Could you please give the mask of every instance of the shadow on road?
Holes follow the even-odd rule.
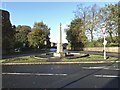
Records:
[[[120,85],[119,87],[120,83],[119,84],[120,80],[120,77],[116,78],[115,78],[108,83],[103,87],[104,88],[99,90],[111,89],[110,90],[112,89],[115,90],[120,90]],[[117,82],[117,83],[116,84],[116,82]]]
[[[108,88],[108,90],[120,90],[117,87],[120,85],[115,85],[115,83],[114,82],[116,82],[116,80],[118,80],[118,78],[113,79],[111,82],[109,82],[107,85],[104,86],[103,88],[100,88],[96,90],[106,90]],[[62,88],[56,89],[56,90],[64,90],[65,89],[65,87],[69,86],[70,85],[80,80],[83,79],[89,76],[94,74],[104,69],[99,69],[98,70],[86,75],[76,80],[75,80],[61,87]],[[112,63],[106,66],[110,66],[113,65],[115,62]],[[112,84],[113,88],[109,89],[111,87]],[[120,80],[120,77],[119,80]],[[119,84],[119,82],[118,83]],[[89,89],[89,87],[88,88]],[[85,88],[83,90],[85,89]],[[86,89],[87,89],[87,88]],[[93,90],[94,90],[94,89]]]

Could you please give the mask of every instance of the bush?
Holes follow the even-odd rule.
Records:
[[[84,46],[87,47],[94,47],[94,43],[93,42],[89,42]]]
[[[95,41],[97,42],[94,42],[94,46],[96,47],[100,47],[104,45],[103,44],[102,42]]]
[[[117,43],[108,43],[107,46],[112,47],[118,47],[120,45]]]

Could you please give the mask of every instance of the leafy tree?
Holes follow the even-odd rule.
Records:
[[[34,25],[32,29],[32,32],[29,33],[28,36],[29,45],[35,47],[39,47],[37,48],[42,47],[44,46],[44,42],[47,41],[47,46],[51,45],[50,44],[49,36],[50,34],[50,28],[47,28],[49,27],[42,22],[37,22],[35,23],[34,24]]]
[[[31,27],[26,25],[21,25],[23,26],[19,25],[16,27],[16,31],[23,31],[21,30],[31,31]]]
[[[118,9],[118,13],[119,11],[118,15],[119,19],[118,17],[118,43],[119,45],[118,46],[120,47],[120,38],[119,40],[120,36],[120,9]],[[118,4],[118,7],[120,7],[120,1]]]
[[[45,36],[46,46],[49,47],[50,47],[50,37],[49,39],[50,33],[50,28],[48,28],[48,26],[42,22],[35,22],[34,27],[36,27],[40,29],[44,32]]]
[[[29,45],[34,47],[38,47],[38,49],[40,45],[41,46],[42,45],[43,47],[45,39],[45,35],[44,35],[43,31],[35,28],[33,28],[32,32],[29,33],[28,36]]]
[[[120,16],[119,12],[118,5],[120,5],[120,4],[109,4],[102,8],[98,8],[98,7],[95,3],[94,5],[86,7],[87,6],[79,5],[78,4],[77,9],[75,13],[75,16],[81,18],[83,21],[84,26],[83,28],[87,31],[85,32],[87,37],[89,34],[91,38],[91,40],[94,44],[94,37],[95,37],[94,35],[98,36],[100,35],[101,37],[101,32],[100,34],[98,30],[102,29],[101,28],[101,26],[103,23],[106,24],[106,32],[108,36],[109,34],[110,39],[110,43],[116,43],[117,40],[118,42],[118,37],[120,32],[119,32],[120,30],[118,29],[120,22],[119,24],[120,19],[119,14]],[[116,36],[116,39],[112,37]],[[93,33],[95,32],[96,34]]]
[[[1,13],[2,11],[2,48],[3,52],[8,52],[12,49],[14,48],[14,40],[15,40],[14,36],[15,32],[13,28],[12,29],[12,25],[9,18],[10,16],[9,12],[4,10],[0,10]]]
[[[28,43],[28,39],[27,36],[30,31],[31,31],[31,27],[24,25],[23,26],[19,25],[16,27],[16,34],[15,35],[16,43],[15,47],[22,47],[25,43],[25,47]]]
[[[111,38],[109,36],[108,37],[106,37],[106,40],[107,40],[107,45],[106,45],[107,47],[114,47],[119,45],[118,40],[116,40],[116,37],[118,39],[118,37],[117,36],[113,36],[113,40],[115,41],[115,43],[111,43]],[[98,40],[95,41],[95,46],[103,46],[104,38],[99,38]],[[115,40],[116,40],[116,41]]]
[[[87,36],[86,38],[85,33],[83,27],[83,23],[82,19],[78,18],[73,20],[72,21],[70,25],[69,24],[69,29],[66,29],[66,33],[67,37],[66,38],[71,45],[72,48],[74,49],[78,47],[78,48],[83,47],[85,46],[83,45],[85,45],[87,41]]]
[[[118,8],[118,4],[109,4],[107,5],[103,8],[101,8],[99,14],[100,16],[99,17],[101,22],[104,22],[106,25],[106,31],[109,35],[111,39],[111,41],[109,42],[114,43],[115,41],[113,38],[113,36],[118,36],[118,31],[119,33],[118,28],[118,23],[119,25],[118,20],[120,19],[119,14]],[[116,39],[117,41],[117,38]]]

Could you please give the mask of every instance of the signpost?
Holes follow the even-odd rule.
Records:
[[[106,47],[107,41],[105,40],[106,32],[106,26],[103,26],[102,29],[102,31],[104,35],[104,43],[103,41],[104,49],[104,59],[106,59]]]

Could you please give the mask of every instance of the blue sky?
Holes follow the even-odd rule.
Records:
[[[76,10],[76,6],[82,3],[87,6],[87,5],[96,4],[94,3],[88,2],[90,3],[84,2],[2,2],[2,9],[6,10],[10,12],[10,19],[12,24],[17,26],[18,25],[27,25],[33,27],[34,22],[38,22],[42,21],[51,28],[50,34],[51,33],[50,37],[52,42],[57,42],[59,26],[60,21],[63,25],[63,29],[65,25],[70,23],[74,18],[74,14],[73,11]],[[63,38],[62,36],[63,42],[67,42],[65,33],[64,34],[64,29],[63,32]],[[106,4],[103,2],[99,3],[97,1],[98,6],[102,7]],[[107,5],[109,3],[107,2],[106,2]]]

